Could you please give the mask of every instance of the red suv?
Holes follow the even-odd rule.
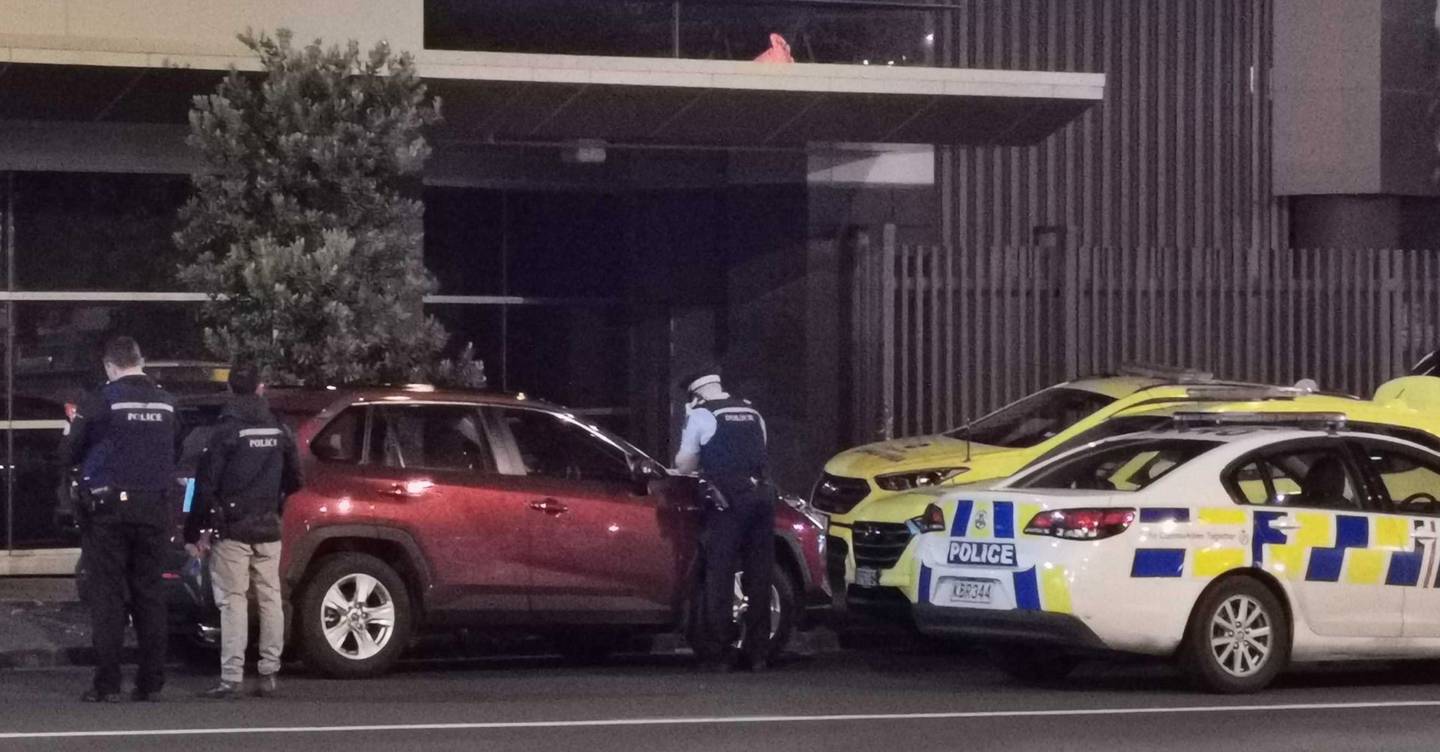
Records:
[[[305,488],[290,498],[285,511],[282,569],[292,614],[290,634],[308,665],[329,676],[366,677],[387,670],[421,628],[487,628],[557,633],[562,646],[604,647],[606,639],[646,631],[683,630],[697,573],[701,510],[694,478],[675,476],[634,446],[561,408],[516,396],[410,387],[345,391],[271,390],[271,407],[295,427],[306,478]],[[829,607],[823,533],[798,502],[777,507],[772,625],[777,651],[811,608]],[[187,427],[205,423],[215,406],[212,399],[181,410]]]

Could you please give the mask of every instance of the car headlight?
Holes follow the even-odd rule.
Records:
[[[875,482],[883,490],[895,492],[938,486],[969,471],[969,467],[951,467],[882,475],[876,477]]]
[[[798,496],[785,494],[780,497],[789,506],[801,514],[823,532],[828,530],[828,520],[804,499]]]

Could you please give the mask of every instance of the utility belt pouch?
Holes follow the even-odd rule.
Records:
[[[128,500],[126,493],[109,487],[101,487],[92,489],[81,488],[79,495],[80,508],[90,517],[101,517],[117,513],[122,503]]]
[[[700,494],[702,499],[709,508],[719,512],[727,511],[731,505],[729,499],[715,483],[702,479],[699,485]]]

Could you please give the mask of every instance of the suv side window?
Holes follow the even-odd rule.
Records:
[[[495,473],[495,461],[477,409],[467,405],[420,405],[373,405],[370,433],[370,460],[373,464],[394,468],[444,470],[464,470]]]
[[[1388,500],[1390,509],[1396,513],[1418,515],[1440,515],[1440,462],[1400,446],[1390,446],[1367,442],[1359,448],[1369,469],[1379,478],[1384,494]]]
[[[1246,504],[1358,511],[1364,509],[1361,487],[1340,447],[1316,447],[1312,446],[1287,450],[1283,449],[1250,459],[1231,472],[1227,482],[1239,502]]]
[[[328,424],[311,443],[311,449],[317,458],[327,462],[350,464],[358,464],[361,460],[364,444],[365,417],[367,408],[363,406],[353,406],[345,410]]]
[[[513,438],[526,475],[561,479],[627,482],[631,479],[628,457],[622,449],[568,419],[542,410],[499,408],[495,413]]]

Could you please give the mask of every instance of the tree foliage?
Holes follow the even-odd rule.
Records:
[[[438,101],[431,100],[409,54],[393,54],[383,42],[363,56],[357,42],[327,48],[318,41],[296,48],[288,30],[273,35],[246,33],[238,38],[258,56],[263,72],[258,76],[232,70],[213,94],[196,97],[191,110],[188,142],[203,158],[203,169],[193,176],[194,195],[182,210],[176,243],[190,260],[180,268],[181,282],[212,297],[202,313],[208,347],[223,358],[251,360],[269,368],[275,379],[291,383],[318,384],[400,381],[442,375],[471,382],[483,377],[467,351],[461,364],[436,362],[448,336],[438,322],[423,313],[423,299],[436,285],[423,264],[423,205],[416,197],[420,173],[431,151],[422,132],[439,120]]]

